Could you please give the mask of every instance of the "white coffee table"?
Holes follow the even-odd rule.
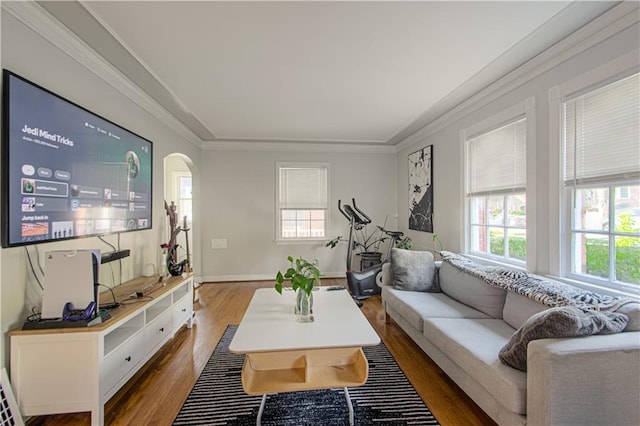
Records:
[[[259,426],[267,394],[274,393],[343,387],[349,410],[349,422],[353,425],[353,409],[347,388],[363,385],[368,378],[368,363],[361,348],[365,346],[373,346],[380,343],[379,337],[346,290],[328,291],[322,287],[313,293],[313,311],[314,321],[310,323],[298,323],[294,314],[295,293],[286,288],[281,296],[273,289],[257,289],[230,345],[230,352],[246,355],[242,373],[242,385],[247,394],[263,394],[257,421]]]

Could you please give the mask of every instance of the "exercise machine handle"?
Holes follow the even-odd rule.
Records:
[[[352,198],[352,201],[353,207],[358,213],[362,215],[365,219],[360,221],[360,223],[364,224],[368,224],[371,223],[371,220],[369,216],[367,215],[357,207],[356,203],[355,198]]]
[[[358,227],[369,222],[364,221],[352,208],[352,207],[347,204],[343,205],[342,206],[341,201],[339,198],[338,202],[338,206],[339,210],[345,217],[349,222],[353,221],[354,224]]]
[[[346,213],[341,204],[341,200],[339,198],[338,203],[338,207],[339,211],[343,214],[348,221],[352,220],[351,219],[347,213]]]

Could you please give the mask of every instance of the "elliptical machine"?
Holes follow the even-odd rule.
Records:
[[[382,264],[389,261],[391,250],[395,244],[404,234],[399,231],[388,231],[379,226],[379,229],[391,238],[385,262],[371,266],[360,271],[353,271],[351,266],[354,244],[354,231],[359,230],[364,226],[371,223],[371,219],[362,211],[356,205],[355,198],[352,198],[353,207],[347,204],[342,205],[340,200],[338,200],[338,210],[346,217],[350,224],[346,265],[347,269],[346,274],[349,291],[360,307],[363,303],[359,300],[365,299],[375,294],[380,294],[381,290],[382,276]]]

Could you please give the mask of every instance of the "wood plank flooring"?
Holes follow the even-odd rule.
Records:
[[[105,406],[105,425],[170,425],[181,407],[228,324],[239,324],[255,289],[273,286],[272,282],[230,282],[204,284],[199,289],[199,302],[194,305],[195,313],[194,327],[190,329],[182,328]],[[422,351],[393,321],[386,323],[380,296],[374,296],[364,301],[363,311],[417,391],[442,425],[466,426],[495,425],[493,421],[466,396]],[[89,412],[35,417],[28,422],[28,426],[73,426],[90,424]],[[324,279],[322,285],[346,285],[346,279]]]

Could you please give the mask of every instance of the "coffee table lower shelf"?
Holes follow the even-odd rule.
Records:
[[[350,400],[347,388],[359,386],[366,382],[368,375],[368,362],[361,348],[330,348],[308,350],[250,353],[246,354],[242,374],[242,380],[243,388],[247,394],[262,394],[263,396],[256,424],[260,425],[262,414],[266,400],[267,394],[298,391],[338,388],[343,387],[349,410],[349,423],[353,426],[353,407]]]

